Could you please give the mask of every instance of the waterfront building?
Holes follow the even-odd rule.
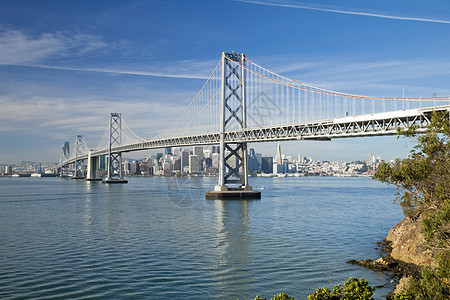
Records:
[[[277,147],[277,153],[275,159],[275,161],[276,163],[281,165],[282,164],[282,160],[281,147],[280,142],[278,142]]]
[[[170,161],[167,160],[166,159],[162,165],[162,169],[165,171],[171,171],[171,165]]]
[[[273,173],[273,157],[267,156],[263,157],[262,158],[262,162],[261,171],[264,173],[269,174]]]
[[[139,161],[139,165],[140,173],[143,175],[148,175],[149,173],[149,166],[148,162],[141,161],[140,163]]]
[[[139,163],[135,161],[132,161],[129,166],[130,174],[131,175],[139,175],[140,173]]]
[[[175,156],[181,157],[181,150],[183,150],[179,147],[172,147],[172,154]]]
[[[212,167],[218,169],[219,167],[219,155],[220,157],[219,153],[213,153],[212,156]]]
[[[107,163],[108,157],[105,155],[103,155],[99,157],[99,170],[106,170],[107,168]]]
[[[189,155],[189,172],[190,174],[197,173],[201,171],[200,168],[200,157],[197,155],[191,154],[193,155]]]
[[[374,154],[370,153],[368,155],[367,153],[366,160],[367,167],[368,167],[372,169],[374,168],[375,162],[375,158]]]
[[[262,154],[260,153],[255,153],[256,159],[257,157],[258,167],[258,171],[261,171],[262,159]]]
[[[130,175],[130,164],[128,160],[126,160],[122,162],[122,169],[123,173],[125,176]]]
[[[181,158],[174,160],[173,161],[173,170],[176,171],[181,171]]]
[[[278,164],[275,160],[273,163],[273,167],[272,172],[274,174],[280,174],[285,173],[283,169],[283,165],[282,164]]]
[[[193,155],[197,155],[199,157],[199,161],[202,161],[204,157],[203,148],[202,146],[193,146]]]
[[[70,144],[67,140],[64,144],[64,145],[62,149],[63,149],[63,153],[65,157],[69,157],[70,149]]]
[[[249,154],[247,159],[248,163],[248,170],[249,174],[252,174],[257,173],[259,165],[258,164],[258,160],[256,156],[255,152],[253,148],[250,148]]]
[[[184,149],[181,153],[181,164],[182,172],[184,167],[188,167],[189,165],[189,151],[185,150]]]

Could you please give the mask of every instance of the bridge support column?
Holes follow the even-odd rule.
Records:
[[[85,146],[84,139],[84,135],[77,135],[76,138],[76,148],[75,173],[72,179],[84,179],[85,177],[85,170],[84,159],[78,159],[79,156],[80,158],[83,154],[84,146]]]
[[[91,151],[89,151],[88,157],[88,161],[87,176],[85,180],[90,181],[99,181],[103,180],[99,177],[99,157],[97,156],[93,156],[91,155]]]
[[[121,113],[110,113],[109,124],[109,143],[108,152],[107,159],[108,157],[107,174],[107,178],[101,182],[106,183],[127,183],[128,181],[123,178],[122,173],[122,153],[118,152],[114,153],[113,148],[122,144],[122,140],[121,117]]]
[[[253,191],[248,182],[247,153],[247,142],[243,141],[233,142],[227,142],[226,133],[227,129],[242,129],[246,128],[246,101],[245,78],[245,54],[227,53],[222,53],[222,74],[221,115],[221,130],[219,156],[219,181],[214,190],[206,193],[206,199],[260,199],[261,193],[257,191]],[[234,187],[228,186],[231,184],[235,185]]]

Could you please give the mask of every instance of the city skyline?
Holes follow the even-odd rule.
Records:
[[[253,61],[284,76],[320,87],[351,93],[381,96],[449,96],[450,55],[446,52],[450,22],[447,18],[450,9],[445,1],[432,1],[432,5],[418,1],[378,1],[374,3],[356,3],[342,0],[338,5],[330,5],[328,1],[303,2],[297,1],[225,1],[132,1],[100,1],[93,3],[74,1],[0,1],[0,140],[0,163],[12,163],[23,160],[40,161],[57,161],[65,141],[73,142],[76,134],[84,134],[89,146],[95,148],[105,129],[109,112],[121,112],[128,125],[140,136],[150,138],[171,124],[193,99],[216,64],[223,50],[244,53]],[[319,160],[351,161],[358,157],[362,159],[369,153],[378,153],[387,160],[406,156],[414,144],[395,137],[373,137],[314,142],[299,141],[282,143],[287,152],[311,153]],[[257,143],[249,145],[261,153],[273,153],[274,143]]]

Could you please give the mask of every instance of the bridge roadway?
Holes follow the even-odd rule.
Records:
[[[397,134],[399,128],[405,129],[412,125],[416,125],[419,132],[424,132],[430,121],[432,112],[441,111],[446,111],[450,113],[450,105],[432,107],[402,110],[331,119],[302,123],[296,123],[263,127],[241,129],[234,131],[229,131],[225,133],[225,141],[229,143],[254,142],[263,142],[287,140],[328,140],[335,138],[363,137],[393,135]],[[168,138],[153,140],[145,140],[129,144],[118,146],[111,148],[111,153],[120,153],[169,147],[220,144],[220,132],[215,132],[196,135]],[[109,154],[109,149],[104,149],[100,150],[91,150],[91,156],[100,156]],[[75,162],[76,158],[71,158],[60,165],[59,167]],[[88,153],[77,158],[79,160],[88,158]]]

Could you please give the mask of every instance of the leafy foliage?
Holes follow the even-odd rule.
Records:
[[[288,294],[284,293],[277,293],[277,294],[273,296],[270,300],[294,300],[294,298],[288,296]],[[266,298],[261,298],[260,296],[256,296],[254,300],[266,300]]]
[[[450,126],[449,113],[436,113],[432,115],[431,123],[425,134],[418,136],[414,127],[400,133],[406,136],[417,140],[417,145],[407,158],[402,160],[397,159],[394,163],[382,163],[373,178],[397,186],[397,199],[403,210],[405,216],[415,219],[420,215],[424,216],[422,225],[423,231],[428,247],[440,251],[439,259],[437,268],[425,268],[422,273],[422,278],[412,280],[405,295],[394,295],[393,299],[450,299],[450,189]]]
[[[328,288],[318,288],[315,293],[309,295],[307,300],[338,300],[342,299],[347,300],[370,300],[374,292],[374,288],[369,285],[368,281],[364,278],[358,280],[358,279],[352,276],[349,280],[345,282],[343,288],[339,285],[334,286],[332,293]]]

